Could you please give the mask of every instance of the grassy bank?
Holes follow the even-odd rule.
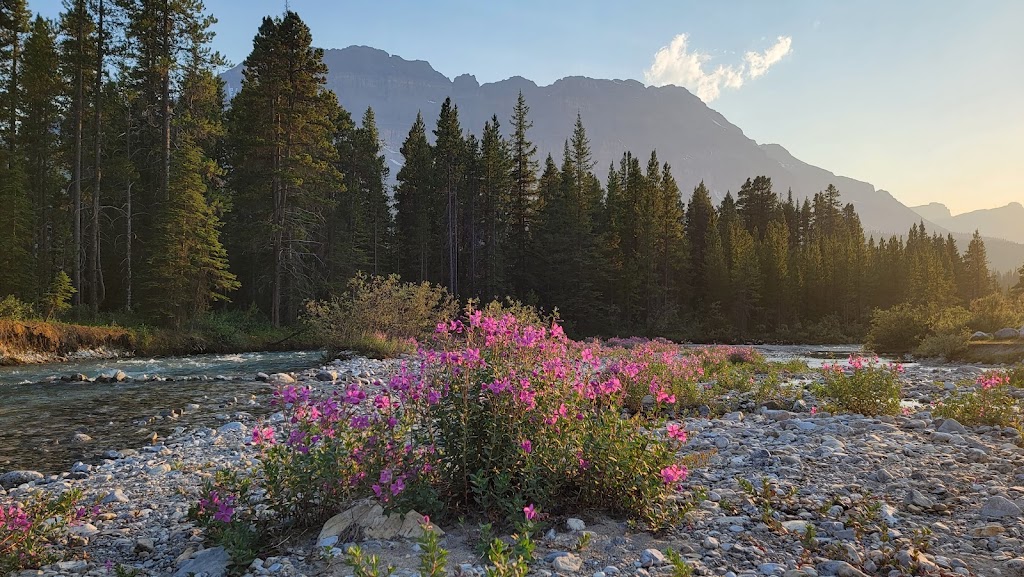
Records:
[[[1000,341],[970,342],[963,353],[957,356],[956,360],[964,362],[990,364],[1012,364],[1024,362],[1024,340],[1012,340],[1010,341]]]
[[[0,365],[10,365],[61,361],[78,352],[91,351],[100,355],[129,353],[134,355],[165,356],[211,353],[230,353],[260,350],[290,350],[319,348],[323,343],[300,326],[275,328],[264,320],[241,313],[222,313],[208,316],[191,328],[179,330],[151,327],[146,325],[96,324],[78,324],[32,320],[0,319]]]

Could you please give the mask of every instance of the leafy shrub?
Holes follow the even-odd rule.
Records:
[[[1009,378],[1009,384],[1014,387],[1020,388],[1024,388],[1024,363],[1019,363],[1007,370],[1007,375]]]
[[[994,332],[1006,327],[1019,327],[1022,319],[1021,311],[1015,309],[1012,302],[999,292],[991,295],[977,299],[971,302],[970,309],[972,316],[970,328],[974,331]]]
[[[27,320],[34,317],[34,311],[31,305],[20,300],[16,297],[12,295],[8,295],[0,300],[0,319],[17,320]]]
[[[615,368],[607,366],[599,348],[568,340],[558,325],[547,328],[521,325],[511,314],[496,320],[475,310],[464,323],[456,320],[437,327],[436,350],[419,349],[416,359],[406,362],[388,383],[354,384],[333,394],[320,397],[307,388],[286,387],[277,393],[276,403],[284,408],[287,424],[283,431],[258,426],[252,440],[264,449],[258,476],[265,492],[265,507],[283,519],[307,524],[321,521],[358,497],[372,495],[389,506],[431,513],[482,513],[493,520],[506,520],[532,502],[556,511],[590,507],[630,516],[657,526],[667,525],[679,510],[672,497],[687,472],[676,456],[685,439],[685,431],[673,424],[666,435],[658,433],[659,425],[640,414],[622,418],[627,361]]]
[[[821,370],[824,382],[815,388],[817,393],[829,401],[829,409],[834,412],[838,410],[870,416],[881,415],[895,415],[900,411],[901,389],[900,374],[904,371],[900,364],[880,364],[877,359],[866,359],[860,356],[851,356],[848,360],[845,368],[838,364],[824,365]]]
[[[936,416],[954,419],[964,425],[986,425],[1021,428],[1022,424],[1021,408],[1015,398],[1009,394],[1012,378],[1010,374],[1000,371],[987,371],[978,377],[971,390],[956,393],[937,405],[934,412]],[[961,387],[971,387],[971,382],[961,383]]]
[[[66,537],[68,528],[83,521],[91,511],[79,506],[83,495],[77,490],[70,490],[57,497],[48,497],[37,493],[24,503],[14,501],[10,499],[0,499],[0,575],[26,568],[36,568],[60,559],[57,547]]]
[[[232,472],[226,471],[218,471],[213,479],[205,484],[198,502],[189,509],[189,517],[206,530],[207,538],[218,545],[223,546],[236,565],[244,567],[257,557],[260,536],[255,527],[258,520],[256,510],[252,508],[250,496],[251,480],[243,478]]]
[[[62,269],[54,277],[43,300],[47,319],[52,320],[67,312],[71,307],[71,298],[77,291],[74,287],[70,278]]]
[[[931,334],[924,338],[914,352],[914,356],[926,358],[941,358],[947,360],[952,360],[957,358],[968,350],[968,336],[964,333],[947,333],[945,334]]]
[[[933,334],[940,335],[966,335],[970,333],[970,326],[972,318],[972,313],[968,310],[960,306],[953,306],[940,309],[933,313],[929,321],[929,329]]]
[[[867,345],[870,349],[882,352],[904,353],[914,350],[929,332],[929,327],[927,311],[923,309],[904,303],[888,309],[876,309],[872,315],[871,325],[867,337]]]
[[[329,301],[311,301],[306,304],[304,320],[327,346],[335,349],[354,348],[378,338],[394,339],[406,343],[411,339],[427,338],[438,324],[454,318],[458,311],[458,303],[444,288],[426,283],[402,283],[397,275],[368,277],[362,273],[349,281],[348,288],[344,294]],[[409,347],[395,345],[405,352]]]

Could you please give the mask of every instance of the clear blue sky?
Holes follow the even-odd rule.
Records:
[[[910,205],[935,201],[947,203],[954,213],[1024,200],[1024,188],[1011,170],[1024,162],[1024,74],[1022,70],[1024,1],[881,0],[847,1],[790,0],[785,2],[660,0],[625,4],[608,0],[539,1],[424,0],[291,0],[291,7],[310,24],[317,44],[328,49],[363,43],[409,59],[426,60],[449,78],[468,71],[483,83],[520,75],[544,85],[569,74],[687,85],[757,141],[781,143],[799,158],[838,173],[874,183]],[[261,17],[284,11],[283,0],[207,0],[207,8],[219,18],[214,46],[236,64],[244,60]],[[47,16],[57,15],[60,0],[30,0],[31,7]],[[663,48],[660,72],[651,70],[656,54]],[[760,59],[746,59],[747,52],[758,53]]]

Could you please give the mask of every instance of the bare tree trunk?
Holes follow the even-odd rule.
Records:
[[[91,310],[94,315],[98,313],[99,303],[106,296],[101,293],[102,277],[100,251],[100,207],[102,171],[101,167],[102,137],[102,115],[101,111],[104,50],[104,5],[103,0],[99,0],[98,7],[97,47],[94,91],[94,125],[95,129],[94,142],[95,163],[94,170],[92,221],[92,246],[90,266],[91,271],[89,288]]]
[[[72,281],[76,291],[73,296],[73,304],[78,305],[82,303],[81,298],[83,274],[82,243],[82,196],[81,191],[82,169],[82,130],[84,110],[84,64],[82,60],[84,53],[84,36],[85,0],[77,0],[76,10],[78,19],[77,34],[76,85],[73,106],[73,137],[74,145],[72,175],[73,247],[74,252]]]

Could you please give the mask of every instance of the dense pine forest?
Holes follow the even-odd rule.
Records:
[[[652,151],[625,151],[618,165],[594,166],[582,115],[559,157],[537,158],[528,103],[521,97],[513,110],[499,111],[482,127],[460,124],[458,103],[447,100],[436,119],[417,118],[404,142],[394,190],[371,109],[347,112],[324,86],[327,70],[308,28],[294,11],[264,19],[254,38],[241,89],[228,101],[218,73],[227,63],[210,48],[214,19],[199,0],[68,0],[57,22],[32,15],[25,0],[4,1],[0,29],[0,294],[51,312],[56,298],[74,289],[69,317],[87,321],[116,311],[150,323],[181,328],[217,308],[258,309],[276,326],[296,323],[305,302],[340,292],[358,272],[440,284],[461,298],[511,297],[558,312],[575,335],[643,334],[693,338],[826,338],[862,336],[874,311],[906,303],[924,307],[968,307],[1018,282],[989,272],[983,240],[977,234],[966,249],[917,225],[903,237],[873,238],[865,234],[856,212],[833,186],[823,191],[775,191],[769,177],[737,175],[736,189],[716,205],[703,184],[682,192],[669,167]]]

